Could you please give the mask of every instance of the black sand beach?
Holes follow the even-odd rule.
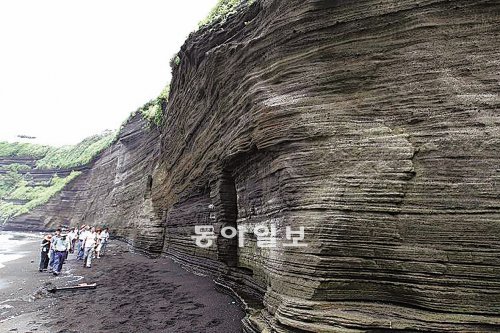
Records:
[[[241,332],[241,320],[245,313],[231,297],[218,291],[213,281],[206,277],[198,276],[184,270],[170,259],[164,258],[152,259],[129,251],[129,247],[121,242],[113,241],[109,246],[107,256],[94,261],[92,269],[87,269],[71,254],[60,278],[38,271],[38,238],[22,246],[25,257],[6,263],[6,267],[0,268],[0,279],[6,283],[0,290],[0,332],[128,332]],[[97,283],[97,289],[82,291],[62,291],[51,294],[45,292],[44,283],[51,282],[57,286],[73,285],[84,282]]]
[[[38,235],[1,233],[0,256],[6,257],[10,260],[12,256],[21,258],[5,262],[3,260],[0,264],[0,332],[7,332],[16,329],[20,332],[29,332],[29,330],[22,330],[14,325],[17,321],[12,318],[21,314],[29,312],[34,308],[35,293],[39,287],[52,280],[52,276],[48,274],[42,274],[37,271],[39,262],[39,239]],[[4,324],[9,321],[9,325]]]

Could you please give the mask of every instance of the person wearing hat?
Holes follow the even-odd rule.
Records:
[[[42,241],[41,248],[41,258],[39,267],[39,271],[42,272],[48,268],[49,262],[49,253],[51,241],[52,236],[48,234],[49,235],[45,235]]]

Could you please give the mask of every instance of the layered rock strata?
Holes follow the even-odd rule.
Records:
[[[172,93],[162,137],[162,157],[153,182],[154,207],[166,213],[166,252],[198,265],[202,256],[227,263],[233,272],[243,269],[264,293],[264,310],[248,319],[247,328],[273,327],[276,331],[319,331],[379,329],[411,329],[428,331],[491,330],[498,328],[500,207],[498,179],[500,131],[498,69],[499,6],[491,1],[400,1],[396,3],[385,1],[265,1],[221,27],[195,34],[181,49],[181,66],[172,85]],[[216,206],[216,231],[225,226],[242,226],[250,230],[259,225],[277,228],[279,241],[286,240],[285,227],[305,227],[308,247],[258,248],[252,233],[245,234],[244,247],[238,248],[222,239],[210,250],[196,248],[190,238],[194,225],[206,223],[209,203]]]
[[[138,113],[128,121],[120,133],[115,143],[101,154],[91,166],[84,166],[78,170],[83,173],[71,182],[45,205],[34,209],[31,213],[13,219],[6,224],[5,230],[24,229],[37,230],[47,228],[54,228],[61,225],[68,225],[75,226],[85,224],[107,226],[111,228],[115,236],[121,237],[136,246],[146,251],[159,251],[162,247],[163,227],[158,226],[159,220],[155,219],[152,211],[150,191],[152,170],[154,166],[154,160],[158,155],[158,131],[150,126]]]
[[[142,249],[172,256],[183,263],[213,275],[239,293],[252,307],[244,323],[245,332],[342,332],[401,330],[448,332],[500,330],[500,142],[499,27],[500,7],[496,1],[389,1],[260,0],[230,16],[225,23],[213,25],[192,34],[180,50],[180,65],[175,71],[161,131],[145,130],[138,118],[126,127],[119,140],[98,159],[92,168],[67,188],[77,191],[69,209],[60,212],[61,200],[40,209],[54,222],[68,217],[73,223],[105,223]],[[191,237],[197,225],[212,225],[217,236],[212,247],[198,248]],[[262,248],[252,232],[255,227],[276,228],[277,247]],[[304,226],[306,247],[287,246],[286,227],[296,230]],[[226,239],[219,233],[227,225],[245,230],[238,238]]]

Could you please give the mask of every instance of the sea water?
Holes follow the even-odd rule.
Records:
[[[30,252],[24,251],[25,245],[36,240],[35,235],[25,234],[21,233],[7,232],[0,232],[0,290],[8,285],[2,277],[6,277],[2,271],[6,266],[9,262],[20,259],[27,255]]]
[[[25,256],[27,252],[23,251],[24,245],[34,241],[35,240],[34,235],[30,235],[26,234],[9,232],[0,232],[0,278],[1,276],[1,269],[4,268],[7,262],[19,259]]]

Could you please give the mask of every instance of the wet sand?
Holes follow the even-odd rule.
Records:
[[[0,319],[2,312],[2,305],[8,300],[18,300],[22,299],[29,293],[45,282],[51,280],[50,276],[37,272],[40,259],[40,250],[41,236],[29,234],[0,233],[0,242],[4,242],[0,247],[0,255],[2,260],[0,260]],[[5,242],[9,242],[9,246],[6,246]]]
[[[0,233],[1,244],[0,247],[0,253],[2,257],[0,264],[0,332],[39,332],[31,330],[26,324],[33,320],[26,313],[33,311],[36,307],[33,301],[35,292],[45,283],[52,280],[51,275],[39,273],[38,271],[41,236],[35,235],[12,233]],[[14,318],[22,315],[26,320],[17,320]]]
[[[9,280],[9,287],[0,289],[0,332],[42,332],[46,333],[81,332],[219,332],[227,333],[241,332],[241,323],[244,313],[232,297],[219,292],[212,280],[206,277],[198,276],[184,270],[170,259],[164,258],[153,259],[130,252],[128,246],[121,242],[113,241],[108,248],[108,255],[93,262],[93,267],[89,269],[83,267],[82,261],[76,261],[74,255],[70,255],[61,276],[55,277],[47,273],[38,273],[38,258],[31,264],[32,259],[38,256],[38,242],[25,246],[25,250],[36,251],[25,257],[11,262],[0,270],[0,278]],[[82,282],[97,283],[97,289],[82,291],[60,291],[53,294],[46,293],[43,286],[48,281],[57,286],[74,285]]]

